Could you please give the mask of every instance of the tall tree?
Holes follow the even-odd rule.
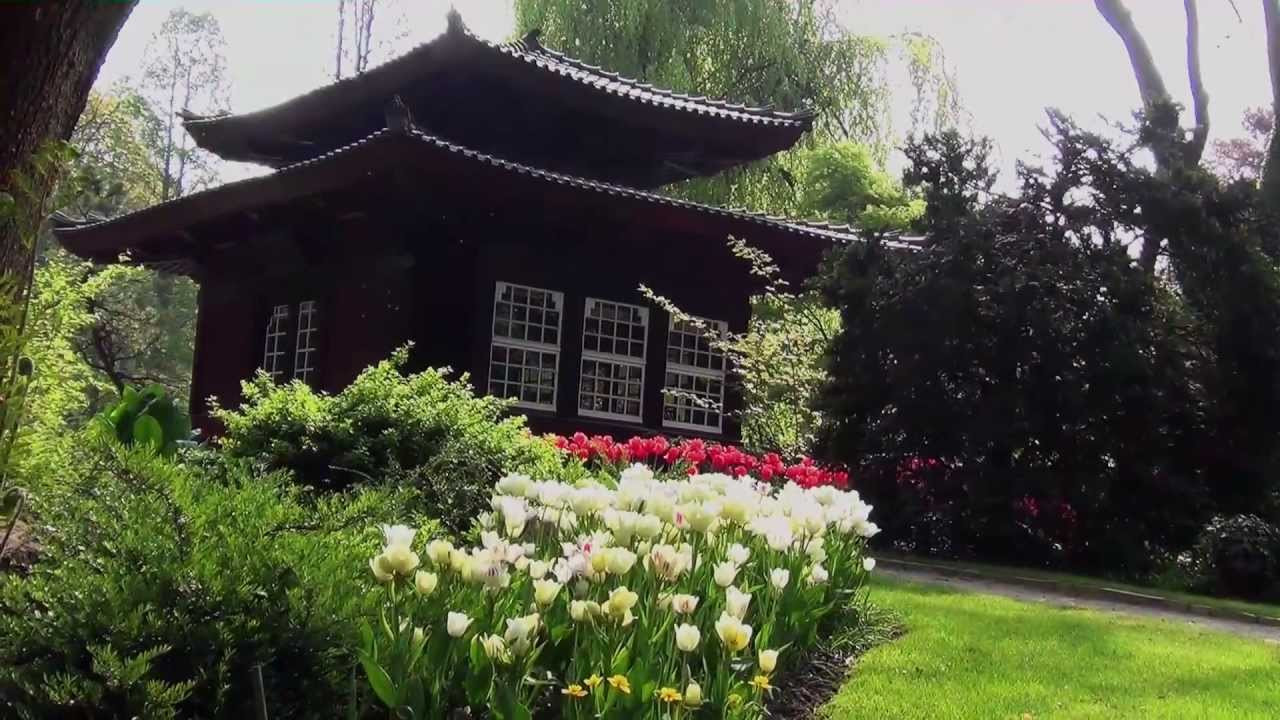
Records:
[[[396,41],[406,36],[404,9],[394,0],[338,0],[333,77],[335,81],[347,76],[360,74],[367,70],[376,52],[387,48]],[[382,32],[381,28],[390,26],[390,33]]]
[[[71,133],[105,55],[134,6],[134,2],[91,2],[75,0],[55,0],[37,3],[7,3],[0,7],[0,66],[7,69],[0,74],[0,182],[0,195],[8,195],[16,172],[26,171],[30,158],[48,140],[65,140]],[[25,305],[29,288],[34,249],[18,230],[31,223],[13,217],[0,219],[0,279],[5,279],[2,303]]]
[[[1186,19],[1186,59],[1195,125],[1186,141],[1151,145],[1159,171],[1167,175],[1178,169],[1199,163],[1204,152],[1209,130],[1209,97],[1203,81],[1201,68],[1198,7],[1196,0],[1183,0]],[[1145,39],[1122,0],[1094,0],[1097,10],[1120,38],[1127,52],[1143,105],[1148,115],[1160,122],[1169,122],[1169,113],[1175,113],[1173,100]],[[1150,234],[1143,241],[1140,258],[1141,266],[1149,273],[1153,272],[1164,239]]]
[[[541,29],[543,42],[583,60],[640,80],[679,91],[733,99],[739,102],[790,109],[809,107],[818,113],[816,132],[805,142],[813,144],[850,140],[867,144],[881,160],[890,146],[889,87],[886,72],[891,42],[887,39],[850,34],[837,22],[835,0],[692,0],[676,3],[658,0],[515,0],[518,33]],[[746,168],[671,188],[671,192],[696,199],[777,212],[794,212],[797,208],[796,180],[801,171],[796,154],[784,154]]]
[[[189,113],[210,114],[227,110],[229,84],[226,75],[225,44],[218,21],[210,13],[194,14],[182,8],[173,9],[149,44],[144,59],[143,92],[161,122],[161,154],[163,171],[160,200],[168,200],[209,184],[217,177],[211,156],[197,148],[180,125],[181,117]]]
[[[196,288],[189,279],[163,275],[146,268],[118,265],[94,269],[77,267],[53,247],[47,255],[51,269],[61,262],[73,272],[91,276],[94,292],[83,294],[82,301],[88,320],[73,333],[71,347],[85,365],[118,392],[126,385],[160,383],[180,398],[189,390],[194,334]],[[68,214],[113,216],[159,203],[164,189],[164,123],[135,89],[121,83],[108,94],[93,92],[70,142],[78,152],[55,203]]]
[[[1272,87],[1272,98],[1271,113],[1273,120],[1280,117],[1280,0],[1262,0],[1263,4],[1266,36],[1267,59]],[[1277,140],[1277,133],[1273,132],[1270,140],[1267,157],[1263,172],[1262,183],[1265,196],[1273,207],[1280,207],[1280,140]]]

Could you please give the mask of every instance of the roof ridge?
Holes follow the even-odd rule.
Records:
[[[656,86],[651,83],[624,76],[612,70],[606,70],[600,65],[594,65],[538,43],[538,50],[521,50],[527,53],[536,53],[547,56],[561,63],[638,87],[654,95],[662,95],[672,99],[690,101],[748,113],[768,114],[778,118],[793,119],[813,119],[817,113],[811,108],[796,110],[774,110],[761,105],[750,105],[729,100],[725,97],[714,97],[707,95],[693,95],[688,92],[678,92],[671,88]],[[519,40],[506,45],[515,45]],[[481,38],[481,42],[488,42]]]
[[[538,38],[540,31],[535,30],[516,40],[497,42],[478,37],[465,23],[455,8],[451,8],[447,16],[445,31],[432,38],[419,43],[399,55],[388,59],[361,73],[330,82],[266,107],[242,113],[227,112],[208,116],[191,116],[183,121],[184,127],[195,127],[228,119],[269,112],[309,97],[361,82],[372,73],[382,72],[384,68],[406,62],[449,38],[462,38],[486,48],[520,60],[539,68],[603,92],[661,106],[669,109],[706,114],[760,124],[810,128],[816,114],[810,109],[788,112],[744,105],[724,99],[678,93],[673,90],[657,87],[584,62],[542,45]],[[607,82],[620,84],[648,97],[639,97],[629,91],[603,85]],[[592,77],[580,77],[577,73],[585,73]],[[690,103],[701,107],[688,107]]]

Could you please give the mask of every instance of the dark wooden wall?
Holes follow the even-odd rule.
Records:
[[[649,306],[637,289],[643,283],[676,302],[685,312],[727,322],[733,331],[745,330],[750,316],[749,297],[760,288],[743,263],[732,257],[723,237],[685,236],[604,215],[561,216],[529,205],[505,213],[459,208],[429,221],[355,220],[335,229],[294,228],[292,243],[309,249],[307,253],[283,253],[253,269],[225,264],[202,279],[192,406],[197,423],[212,433],[218,428],[205,417],[205,398],[216,394],[225,406],[240,400],[239,385],[261,362],[265,327],[272,305],[314,299],[320,302],[320,348],[318,387],[333,392],[345,386],[365,367],[386,358],[397,346],[414,341],[409,370],[444,366],[471,373],[471,381],[480,393],[487,388],[494,287],[498,280],[540,287],[565,293],[556,414],[523,410],[535,431],[599,432],[617,435],[661,431],[668,316],[661,308],[650,306],[642,425],[577,416],[577,393],[582,343],[582,319],[586,297]],[[731,382],[726,386],[726,406],[731,412],[741,404]],[[726,416],[722,437],[736,439],[739,427]]]

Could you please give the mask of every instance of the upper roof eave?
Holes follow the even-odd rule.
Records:
[[[441,152],[535,180],[658,206],[664,206],[706,217],[718,217],[742,227],[760,227],[813,245],[813,251],[820,255],[823,248],[862,239],[855,228],[822,222],[794,220],[743,210],[727,209],[531,167],[453,144],[414,128],[406,131],[387,129],[313,159],[296,163],[264,176],[244,179],[175,199],[108,220],[80,223],[64,217],[55,223],[54,234],[73,254],[101,261],[114,261],[119,255],[149,246],[159,239],[181,237],[190,226],[237,212],[249,211],[275,203],[288,202],[307,195],[337,189],[377,169],[407,162],[412,150]]]
[[[203,116],[183,114],[184,126],[200,146],[227,159],[266,163],[276,168],[283,164],[279,158],[261,154],[250,148],[245,136],[257,127],[294,122],[310,117],[318,118],[335,111],[335,105],[385,101],[414,77],[427,71],[437,56],[450,50],[482,53],[515,61],[509,67],[524,67],[570,81],[604,97],[611,96],[635,103],[636,107],[681,114],[689,120],[759,127],[761,132],[786,135],[786,146],[811,129],[816,115],[810,110],[787,112],[732,103],[726,100],[678,93],[655,87],[582,62],[540,45],[536,31],[515,42],[495,43],[476,36],[465,25],[455,10],[449,12],[447,29],[437,37],[360,74],[335,81],[272,106],[248,113]]]

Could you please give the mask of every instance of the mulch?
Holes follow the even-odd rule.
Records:
[[[819,648],[809,653],[799,668],[789,672],[777,681],[779,688],[766,703],[766,717],[790,720],[806,720],[817,717],[817,713],[838,691],[848,678],[857,657],[853,652]]]

